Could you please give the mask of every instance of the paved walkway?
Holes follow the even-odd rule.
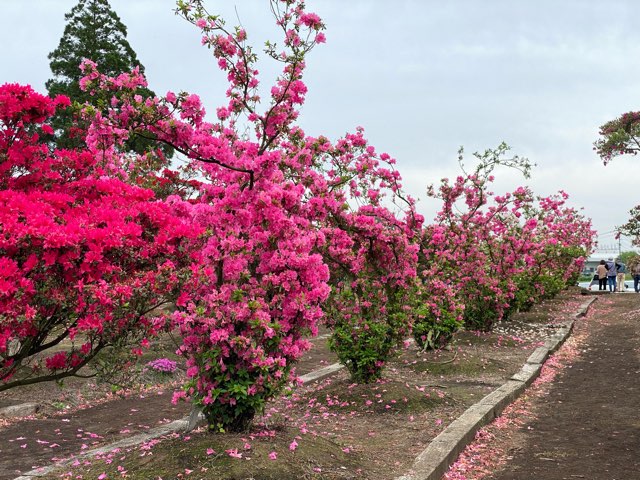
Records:
[[[547,396],[533,399],[531,409],[536,418],[519,429],[507,454],[510,458],[506,466],[484,480],[635,480],[640,479],[640,295],[616,295],[602,296],[593,306],[593,312],[582,328],[586,328],[582,355],[554,381]]]

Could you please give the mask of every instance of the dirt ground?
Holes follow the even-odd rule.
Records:
[[[542,378],[525,395],[509,408],[497,423],[480,432],[476,441],[463,454],[458,470],[449,472],[445,478],[471,480],[573,480],[577,479],[600,480],[631,480],[640,478],[640,415],[639,411],[640,387],[640,294],[615,294],[599,297],[586,319],[577,321],[574,333],[557,355],[545,374],[555,376],[550,382]]]
[[[344,370],[327,379],[301,387],[271,403],[251,431],[241,434],[211,434],[203,431],[172,435],[147,445],[116,452],[99,459],[80,461],[46,478],[90,479],[97,478],[167,479],[188,478],[217,479],[295,479],[306,478],[387,480],[403,473],[431,440],[468,407],[501,384],[519,369],[530,353],[555,331],[556,325],[574,313],[584,299],[574,289],[526,314],[519,314],[489,334],[462,331],[455,337],[450,349],[437,352],[420,352],[410,344],[390,364],[383,379],[374,385],[352,384]],[[155,386],[127,393],[124,398],[115,397],[98,387],[73,381],[62,391],[52,384],[6,392],[0,398],[4,404],[37,399],[43,408],[36,417],[0,422],[0,480],[9,479],[33,468],[76,455],[83,451],[182,417],[190,410],[187,404],[174,406],[169,403],[171,385]],[[326,346],[326,338],[320,337],[301,364],[298,373],[303,374],[336,361]]]

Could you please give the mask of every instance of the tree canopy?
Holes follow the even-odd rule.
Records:
[[[640,151],[640,112],[632,112],[625,113],[619,117],[606,123],[600,127],[600,137],[594,144],[594,149],[602,159],[605,165],[617,156],[628,154],[635,155]]]
[[[621,116],[602,125],[599,132],[600,136],[594,143],[594,149],[606,165],[616,157],[624,155],[637,155],[640,150],[640,112],[631,111],[623,114]],[[619,233],[631,237],[634,245],[640,245],[640,204],[630,210],[630,218],[626,223],[618,228]]]
[[[621,261],[627,265],[632,264],[630,263],[635,263],[635,259],[638,257],[638,253],[634,251],[625,251],[620,253],[618,257]]]

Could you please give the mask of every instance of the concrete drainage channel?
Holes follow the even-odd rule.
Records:
[[[565,322],[549,340],[542,347],[538,347],[530,356],[519,372],[512,376],[510,380],[469,408],[432,441],[429,445],[416,459],[409,473],[395,480],[440,480],[465,447],[474,440],[476,432],[501,414],[506,407],[521,395],[524,390],[537,378],[546,359],[561,346],[571,333],[575,319],[585,316],[589,308],[597,296],[583,303],[572,320]],[[190,416],[113,443],[84,452],[69,459],[46,467],[42,467],[25,473],[13,480],[29,480],[46,475],[57,469],[70,465],[74,461],[102,454],[106,454],[118,448],[128,448],[168,434],[190,430],[203,423],[204,419],[199,412],[194,411]],[[344,368],[342,364],[336,363],[299,377],[303,384],[322,379]]]
[[[538,347],[530,356],[519,372],[514,375],[503,385],[470,407],[431,442],[428,446],[416,459],[409,473],[395,480],[440,480],[467,445],[473,441],[478,430],[499,416],[506,407],[520,396],[524,391],[539,375],[543,365],[549,356],[561,346],[571,333],[575,319],[585,316],[589,308],[596,299],[595,297],[583,303],[572,320],[564,323],[552,337],[548,339],[542,347]]]

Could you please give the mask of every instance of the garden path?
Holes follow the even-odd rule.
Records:
[[[510,437],[502,453],[506,455],[507,461],[500,470],[488,476],[481,476],[485,480],[572,480],[580,479],[599,480],[627,480],[640,479],[640,295],[635,294],[602,296],[593,306],[590,320],[582,325],[584,337],[578,344],[580,350],[576,360],[563,369],[544,395],[532,395],[526,408],[531,417],[514,432],[502,432]]]

